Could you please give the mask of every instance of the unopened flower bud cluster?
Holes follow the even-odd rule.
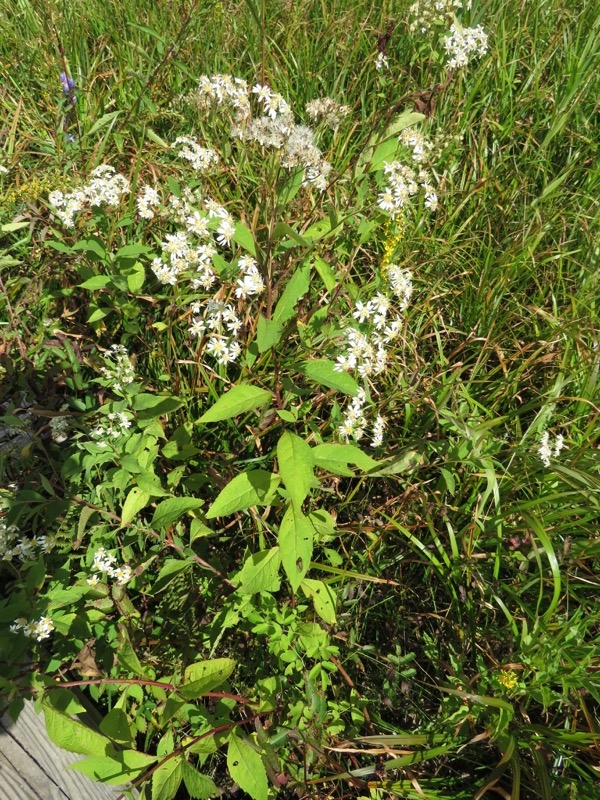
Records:
[[[425,33],[431,29],[437,22],[451,22],[458,11],[471,9],[471,0],[416,0],[411,6],[409,10],[410,24],[410,31]]]
[[[98,585],[100,578],[98,573],[102,573],[113,579],[118,585],[124,585],[130,581],[133,577],[133,572],[130,566],[126,564],[118,565],[116,557],[112,554],[107,552],[104,547],[100,547],[95,553],[92,568],[94,572],[87,582],[92,587]]]
[[[49,201],[54,206],[56,215],[66,227],[73,227],[75,215],[87,208],[106,206],[115,208],[120,204],[122,197],[130,192],[130,184],[126,177],[116,172],[112,166],[105,164],[94,169],[91,174],[90,181],[82,187],[66,194],[58,190],[49,193]]]
[[[0,522],[0,561],[12,562],[14,559],[22,562],[31,561],[37,558],[39,549],[44,553],[49,553],[56,545],[56,541],[55,537],[48,535],[37,536],[32,538],[22,535],[18,528],[14,525],[7,525],[3,522]]]
[[[24,618],[20,618],[10,625],[10,631],[14,633],[20,632],[29,638],[39,641],[49,638],[55,627],[53,621],[48,617],[42,617],[37,620],[28,621]]]

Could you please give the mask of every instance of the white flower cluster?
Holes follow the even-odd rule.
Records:
[[[433,144],[429,140],[425,138],[421,132],[412,128],[407,128],[402,131],[398,137],[398,141],[403,144],[412,151],[411,156],[412,160],[417,164],[421,164],[426,161],[433,148]]]
[[[33,560],[37,557],[37,548],[39,548],[45,553],[49,553],[56,545],[56,541],[55,537],[48,535],[44,535],[31,538],[21,535],[17,527],[0,522],[0,561],[10,562],[16,559],[22,562]]]
[[[42,617],[38,620],[33,620],[28,622],[25,618],[18,618],[9,628],[11,632],[22,632],[29,638],[39,641],[49,638],[55,627],[53,621],[48,617]]]
[[[75,215],[87,207],[99,207],[106,205],[113,208],[118,206],[123,195],[127,194],[130,189],[129,181],[122,175],[116,172],[112,166],[105,164],[94,169],[91,174],[90,181],[82,187],[70,193],[64,194],[58,190],[51,192],[49,196],[49,200],[56,210],[56,215],[66,227],[73,227]]]
[[[172,146],[179,149],[179,153],[180,157],[190,162],[196,171],[203,172],[208,169],[211,165],[218,163],[218,157],[216,152],[211,149],[201,147],[197,142],[187,136],[182,136],[177,138]]]
[[[418,31],[424,33],[431,29],[436,22],[452,20],[456,12],[463,8],[463,0],[417,0],[411,6],[409,10],[409,15],[411,19],[410,27],[410,31],[414,32]],[[464,7],[468,11],[471,7],[471,0],[465,0]]]
[[[431,182],[431,178],[428,172],[422,169],[417,173],[412,168],[397,161],[384,163],[384,173],[387,177],[387,184],[378,197],[378,204],[381,209],[389,213],[392,218],[396,218],[418,192],[420,187],[425,196],[424,206],[431,210],[436,210],[438,203],[437,194]]]
[[[408,306],[412,292],[412,280],[409,272],[395,264],[387,266],[387,275],[390,288],[399,302],[393,304],[391,299],[380,292],[367,302],[356,301],[353,313],[356,324],[347,327],[344,333],[346,344],[345,352],[337,356],[336,371],[356,371],[363,380],[383,373],[387,369],[388,359],[387,345],[399,336],[403,324],[400,316],[392,315],[391,311],[404,312]],[[339,435],[346,441],[351,437],[358,440],[364,435],[367,423],[364,411],[366,400],[366,393],[362,388],[346,410],[344,420],[338,428]],[[379,447],[382,443],[386,420],[379,414],[373,427],[371,447]],[[363,331],[356,327],[357,323],[367,329]]]
[[[237,298],[244,300],[262,293],[264,290],[264,283],[259,271],[256,260],[248,256],[242,256],[237,263],[241,273],[241,278],[237,280],[235,292]]]
[[[157,190],[146,184],[141,187],[141,191],[136,200],[136,204],[138,209],[138,213],[141,218],[148,220],[153,219],[155,215],[154,209],[158,208],[160,204],[160,198]]]
[[[341,438],[346,442],[352,438],[358,441],[363,437],[368,424],[364,409],[367,399],[365,390],[361,388],[355,397],[350,403],[346,410],[344,419],[342,423],[338,428],[338,432]],[[378,414],[372,428],[372,439],[370,443],[372,447],[379,447],[383,442],[383,436],[386,425],[385,418]]]
[[[192,271],[192,288],[209,290],[217,279],[212,260],[217,253],[215,242],[222,247],[230,246],[236,230],[235,222],[227,210],[215,201],[209,198],[203,200],[198,196],[186,191],[183,197],[170,196],[169,205],[176,222],[185,226],[186,230],[167,235],[162,243],[163,256],[153,259],[152,270],[162,284],[176,285],[182,273]],[[204,210],[199,210],[196,206],[202,202]],[[200,240],[199,244],[188,237],[194,237]]]
[[[212,77],[202,76],[197,92],[197,100],[201,108],[220,106],[232,107],[236,113],[231,135],[244,141],[255,142],[263,147],[281,151],[281,164],[285,169],[305,168],[304,185],[312,184],[321,192],[327,187],[326,178],[332,166],[323,159],[322,153],[315,143],[313,131],[306,126],[295,124],[293,112],[281,94],[275,92],[267,85],[257,84],[249,91],[247,82],[222,75]],[[261,107],[262,115],[253,118],[250,99],[253,94]],[[241,98],[245,92],[245,101]]]
[[[62,416],[56,416],[51,419],[49,423],[51,437],[54,442],[58,443],[62,443],[68,438],[68,434],[71,427],[71,417],[67,414]]]
[[[95,428],[91,430],[90,435],[95,439],[99,439],[97,446],[104,448],[108,446],[107,439],[117,439],[132,425],[131,421],[125,412],[110,412]]]
[[[350,112],[350,107],[339,103],[331,97],[325,97],[310,101],[306,106],[306,113],[311,120],[316,123],[322,120],[327,126],[333,130],[337,130],[343,120]]]
[[[218,74],[210,77],[203,75],[200,79],[194,98],[201,110],[224,106],[229,107],[233,112],[236,125],[242,126],[246,124],[252,116],[249,97],[249,90],[247,82],[243,79],[223,74]]]
[[[551,463],[551,458],[557,458],[564,447],[564,437],[560,434],[556,437],[553,446],[550,441],[550,434],[545,430],[540,439],[540,442],[538,450],[538,456],[546,468],[550,467]]]
[[[241,352],[241,347],[237,339],[242,323],[232,306],[221,301],[210,300],[202,304],[198,303],[193,304],[191,308],[193,316],[189,331],[192,336],[200,338],[206,335],[208,339],[204,351],[213,358],[218,364],[223,365],[233,362],[238,358]]]
[[[123,391],[124,386],[132,383],[135,379],[135,369],[124,346],[117,344],[113,344],[109,350],[103,356],[106,363],[100,370],[104,377],[111,381],[114,390],[119,392]]]
[[[378,72],[389,67],[388,57],[383,52],[379,52],[375,60],[375,67]]]
[[[106,551],[104,547],[100,547],[95,553],[92,568],[94,572],[91,577],[87,580],[88,585],[94,587],[99,583],[100,579],[99,573],[103,573],[114,580],[118,585],[124,585],[130,581],[133,577],[133,572],[130,566],[126,564],[118,566],[116,557]]]
[[[448,58],[446,67],[449,71],[466,67],[473,59],[481,57],[488,51],[488,37],[481,26],[474,28],[464,28],[455,22],[451,27],[450,34],[444,40],[444,45]]]

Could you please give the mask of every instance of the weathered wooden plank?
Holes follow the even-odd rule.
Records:
[[[77,772],[64,769],[67,765],[81,759],[78,755],[69,753],[58,748],[50,741],[46,733],[43,715],[35,715],[32,702],[27,702],[16,723],[6,715],[0,721],[0,800],[115,800],[119,793],[118,789],[94,782]]]

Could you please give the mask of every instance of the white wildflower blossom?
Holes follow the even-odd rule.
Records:
[[[544,431],[540,439],[538,450],[538,456],[546,468],[551,467],[551,458],[558,458],[561,452],[565,446],[564,442],[564,438],[562,434],[557,435],[553,444],[551,441],[550,435],[548,431]]]
[[[385,418],[380,415],[378,415],[372,429],[372,436],[371,447],[375,448],[381,446],[383,442],[383,436],[386,425]]]
[[[217,230],[216,240],[220,245],[229,247],[236,230],[233,222],[230,217],[227,217],[222,220]]]
[[[124,585],[130,581],[133,577],[133,572],[130,566],[126,564],[120,565],[118,564],[116,556],[106,551],[104,547],[101,547],[95,552],[92,567],[93,573],[87,581],[88,585],[93,586],[97,585],[99,581],[99,575],[96,573],[103,573],[114,580],[118,585]]]
[[[378,72],[389,67],[388,57],[383,52],[379,52],[375,60],[375,67]]]
[[[138,209],[138,213],[141,218],[149,220],[155,217],[155,213],[154,209],[158,208],[160,204],[160,198],[157,190],[149,185],[143,185],[142,190],[136,200],[136,204]]]
[[[218,163],[218,158],[217,153],[213,150],[208,148],[204,148],[197,142],[190,138],[182,135],[175,140],[173,147],[179,149],[179,156],[191,163],[192,167],[197,171],[204,172],[211,166]]]
[[[102,367],[101,371],[104,377],[111,381],[115,391],[122,392],[125,386],[132,383],[135,379],[135,369],[124,346],[115,343],[104,355],[106,366]]]
[[[21,632],[26,636],[39,642],[45,639],[49,638],[55,627],[51,618],[43,616],[36,620],[28,621],[23,618],[17,619],[10,627],[10,632]]]
[[[404,311],[408,306],[411,298],[413,286],[411,276],[409,271],[401,268],[395,264],[390,264],[387,268],[387,275],[390,287],[393,292],[400,301],[398,307],[400,311]]]
[[[42,535],[31,538],[22,534],[18,528],[14,525],[8,525],[0,520],[0,561],[12,562],[14,559],[22,562],[36,559],[38,556],[38,549],[45,553],[49,553],[56,545],[56,540],[54,536],[48,535]]]
[[[321,120],[329,127],[334,130],[337,130],[344,118],[350,114],[350,107],[339,103],[335,100],[329,97],[325,97],[308,102],[306,106],[306,112],[308,116],[313,122],[317,122]]]
[[[247,256],[243,256],[238,263],[242,277],[237,281],[235,293],[239,299],[243,299],[260,294],[264,291],[264,283],[257,266],[256,260]]]
[[[488,38],[481,25],[474,28],[464,28],[455,22],[450,29],[450,33],[444,40],[444,45],[448,58],[446,67],[449,71],[466,67],[473,59],[481,57],[486,54],[488,47]]]

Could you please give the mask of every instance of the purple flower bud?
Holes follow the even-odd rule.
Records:
[[[63,90],[63,94],[69,94],[73,92],[75,88],[75,84],[73,79],[64,72],[60,73],[60,79],[62,86]]]

